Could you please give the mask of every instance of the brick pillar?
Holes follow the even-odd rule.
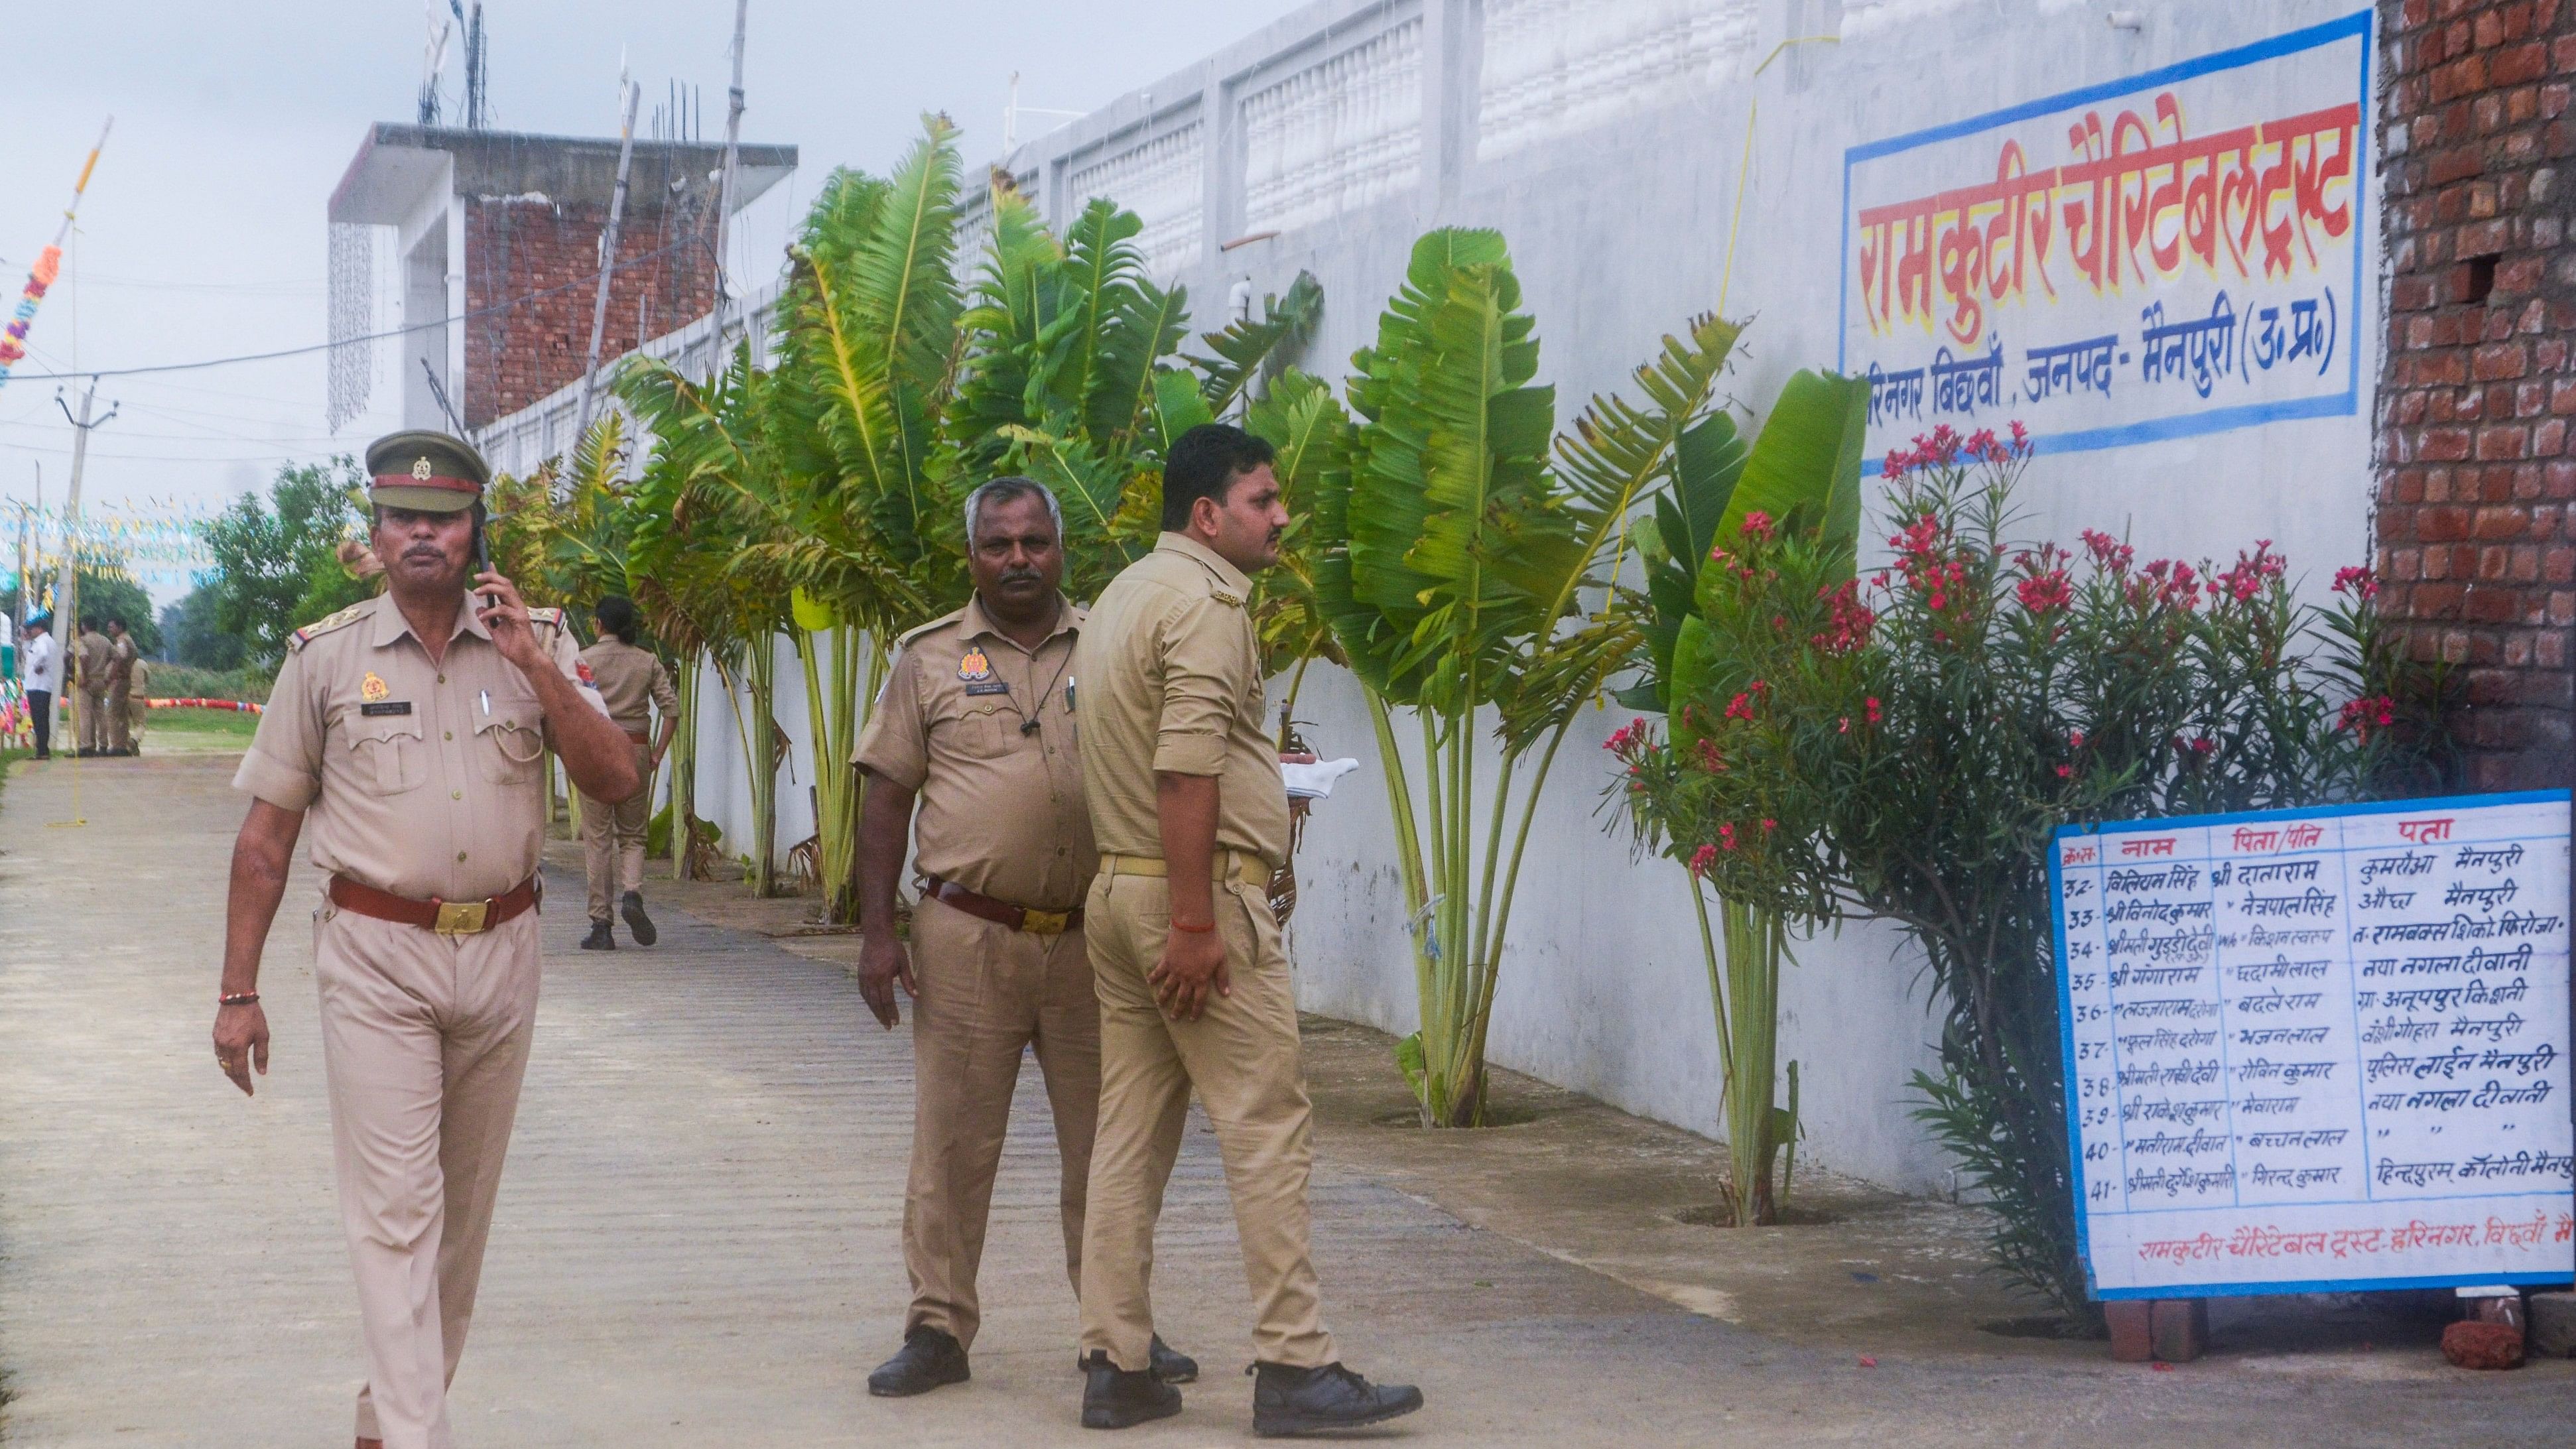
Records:
[[[2382,0],[2379,9],[2388,72],[2381,128],[2390,288],[2379,405],[2378,567],[2389,617],[2405,624],[2416,657],[2449,661],[2460,689],[2451,728],[2467,750],[2467,786],[2482,791],[2569,783],[2572,710],[2576,709],[2567,633],[2576,620],[2576,535],[2565,522],[2576,479],[2567,429],[2576,401],[2568,344],[2576,331],[2576,259],[2564,221],[2576,196],[2576,119],[2567,114],[2576,61],[2576,0]]]

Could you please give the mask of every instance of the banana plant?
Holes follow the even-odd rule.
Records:
[[[1711,554],[1741,542],[1746,525],[1798,534],[1839,563],[1827,582],[1851,578],[1859,517],[1859,474],[1868,396],[1867,381],[1802,370],[1786,383],[1749,450],[1724,412],[1710,415],[1677,455],[1673,488],[1660,500],[1643,552],[1651,614],[1642,678],[1618,697],[1632,708],[1669,713],[1669,733],[1677,748],[1692,749],[1705,733],[1705,714],[1747,683],[1728,670],[1709,611],[1728,607],[1729,591],[1713,588]],[[1789,955],[1786,919],[1738,900],[1719,896],[1712,931],[1709,889],[1694,870],[1688,877],[1715,1019],[1730,1170],[1725,1204],[1736,1226],[1773,1223],[1787,1203],[1798,1127],[1798,1063],[1780,1066],[1777,1050],[1780,970]],[[1673,858],[1686,863],[1691,842],[1670,842]],[[1778,1101],[1781,1077],[1786,1076],[1787,1102]]]
[[[780,501],[788,524],[761,563],[787,586],[813,744],[819,868],[826,922],[846,924],[857,920],[856,839],[864,777],[849,763],[864,719],[889,667],[892,642],[906,628],[963,603],[965,580],[949,494],[931,467],[951,401],[961,301],[951,265],[959,179],[953,125],[934,115],[905,161],[886,180],[843,169],[827,182],[791,255],[791,275],[782,303],[783,343],[774,374],[770,440],[782,464]]]
[[[773,438],[779,430],[774,380],[754,366],[747,340],[734,349],[721,372],[701,384],[661,359],[636,358],[617,377],[618,392],[656,442],[635,494],[635,530],[629,549],[629,570],[659,634],[681,648],[698,641],[710,650],[725,682],[751,784],[754,841],[747,855],[754,894],[775,896],[776,781],[781,733],[774,722],[775,670],[772,640],[792,626],[791,588],[775,565],[800,547]]]
[[[1451,228],[1422,237],[1371,346],[1355,354],[1348,394],[1352,420],[1316,491],[1314,599],[1367,695],[1392,809],[1409,914],[1422,1028],[1398,1049],[1426,1126],[1477,1126],[1486,1112],[1485,1046],[1517,881],[1537,801],[1571,722],[1644,647],[1643,602],[1617,580],[1636,511],[1666,488],[1677,449],[1708,408],[1736,327],[1704,316],[1637,373],[1645,403],[1595,398],[1570,436],[1555,440],[1554,389],[1535,383],[1539,348],[1500,234]],[[1415,716],[1423,781],[1418,797],[1397,740],[1395,709]],[[1479,711],[1494,712],[1500,761],[1492,781],[1478,780]]]

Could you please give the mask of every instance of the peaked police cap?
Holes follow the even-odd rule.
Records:
[[[457,512],[475,506],[490,480],[490,471],[480,453],[463,440],[432,430],[410,430],[385,436],[369,446],[366,457],[371,501],[378,505],[423,512]]]

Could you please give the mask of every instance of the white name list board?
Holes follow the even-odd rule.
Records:
[[[2107,1299],[2567,1280],[2576,1269],[2576,1136],[2570,1102],[2569,796],[2563,791],[2130,822],[2060,830],[2052,842],[2051,883],[2080,1236],[2096,1296]]]

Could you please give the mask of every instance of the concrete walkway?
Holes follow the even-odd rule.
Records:
[[[908,1042],[873,1028],[842,971],[753,935],[670,912],[658,950],[578,953],[579,911],[549,911],[546,998],[477,1323],[454,1399],[460,1442],[473,1446],[1101,1444],[1074,1427],[1073,1308],[1054,1256],[1054,1147],[1024,1090],[987,1257],[987,1325],[970,1386],[899,1404],[867,1398],[863,1374],[892,1347],[906,1292],[896,1236],[911,1114]],[[298,879],[262,976],[277,1048],[259,1097],[245,1101],[216,1074],[207,1045],[229,841],[242,811],[221,756],[81,763],[81,826],[70,828],[72,765],[19,766],[0,799],[0,1362],[16,1401],[0,1413],[0,1437],[21,1445],[345,1446],[361,1356],[331,1187],[305,911],[315,885]],[[1432,1407],[1386,1436],[1421,1445],[1782,1443],[2033,1444],[2153,1436],[2158,1443],[2420,1442],[2564,1436],[2568,1365],[2472,1379],[2413,1353],[2217,1362],[2156,1374],[2109,1365],[2089,1346],[2025,1350],[1954,1325],[1961,1352],[1892,1355],[1872,1369],[1834,1340],[1734,1327],[1577,1264],[1597,1252],[1485,1230],[1444,1208],[1436,1162],[1328,1118],[1316,1186],[1318,1251],[1330,1315],[1351,1360],[1373,1374],[1423,1383]],[[1157,1297],[1165,1332],[1208,1367],[1183,1416],[1120,1440],[1154,1446],[1247,1441],[1246,1298],[1211,1138],[1191,1137],[1159,1242]],[[1463,1189],[1469,1218],[1536,1221],[1491,1174]]]

